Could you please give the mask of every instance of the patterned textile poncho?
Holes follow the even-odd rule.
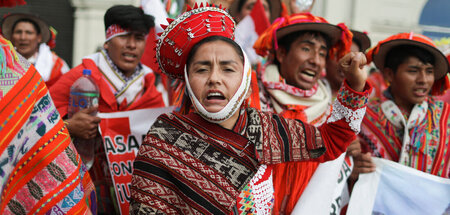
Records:
[[[365,105],[370,90],[363,93],[348,92],[347,96],[353,95],[354,99],[343,98],[336,102],[332,115],[325,124],[318,128],[296,120],[285,119],[271,113],[258,111],[251,108],[241,110],[239,118],[233,130],[226,129],[215,123],[210,123],[195,113],[184,115],[174,113],[161,115],[154,123],[140,149],[134,164],[134,168],[131,191],[132,197],[130,205],[132,214],[235,214],[239,212],[255,213],[255,208],[262,205],[249,205],[236,200],[245,201],[252,198],[251,204],[274,204],[264,194],[271,194],[264,188],[270,188],[263,183],[271,180],[270,169],[273,164],[292,161],[305,161],[310,160],[320,162],[334,159],[344,152],[351,141],[355,139],[365,112]],[[358,106],[354,101],[359,101]],[[249,190],[249,185],[253,190]]]
[[[375,99],[369,103],[367,111],[361,127],[360,137],[363,150],[371,152],[373,156],[379,157],[399,162],[403,145],[405,144],[404,151],[406,159],[404,164],[411,167],[428,173],[446,178],[450,178],[450,105],[444,102],[434,100],[431,96],[426,100],[427,108],[423,110],[424,114],[423,120],[410,120],[404,115],[404,111],[399,115],[409,121],[413,121],[412,125],[408,128],[409,135],[405,135],[403,127],[395,126],[391,120],[397,116],[395,114],[388,116],[382,111],[383,102],[390,101],[386,90],[381,99]],[[404,136],[410,139],[409,143],[404,143]]]
[[[2,37],[0,37],[0,123],[0,214],[96,214],[95,193],[92,181],[75,148],[72,143],[68,132],[61,118],[52,101],[45,84],[38,72],[22,57],[16,54],[10,43]]]

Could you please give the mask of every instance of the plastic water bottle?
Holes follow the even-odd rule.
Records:
[[[70,92],[69,102],[68,117],[70,118],[77,112],[83,109],[98,105],[99,91],[98,87],[91,77],[91,70],[87,69],[83,69],[83,76],[76,80],[71,87]],[[96,138],[90,139],[86,139],[74,137],[73,142],[77,150],[80,155],[83,162],[89,170],[90,169],[94,161]],[[90,114],[94,116],[98,113],[94,112]]]

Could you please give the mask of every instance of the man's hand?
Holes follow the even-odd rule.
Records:
[[[352,172],[349,178],[350,178],[350,180],[356,181],[361,173],[367,173],[374,172],[376,168],[376,166],[374,162],[372,160],[370,152],[366,152],[368,153],[359,153],[358,155],[354,156],[353,157],[354,163],[354,167]]]
[[[98,124],[99,124],[101,120],[99,117],[90,115],[97,111],[97,107],[91,107],[82,110],[74,114],[71,118],[66,120],[68,129],[70,134],[76,137],[86,139],[91,139],[96,137],[98,132]]]
[[[344,74],[348,84],[353,90],[357,91],[362,92],[364,88],[366,80],[368,76],[366,72],[363,69],[367,62],[366,58],[364,54],[360,52],[351,52],[346,55],[339,60],[339,68]]]
[[[359,155],[360,153],[361,155],[361,146],[358,138],[357,138],[348,146],[347,151],[347,155],[350,156],[354,157]]]

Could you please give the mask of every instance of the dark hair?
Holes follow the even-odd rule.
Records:
[[[189,64],[195,54],[200,46],[206,43],[210,42],[219,41],[223,41],[231,45],[239,56],[243,63],[244,61],[244,56],[243,52],[241,48],[236,42],[229,38],[221,36],[210,36],[212,37],[207,37],[203,39],[194,45],[190,51],[187,58],[186,62],[187,70],[189,65]]]
[[[409,45],[400,45],[391,49],[386,55],[385,64],[385,68],[389,68],[393,70],[395,74],[397,70],[399,65],[403,63],[410,57],[415,57],[419,59],[422,63],[434,65],[435,64],[435,60],[433,55],[428,51],[424,49],[417,46]]]
[[[142,9],[131,5],[117,5],[112,7],[107,10],[104,16],[104,20],[105,30],[111,25],[116,24],[125,29],[128,29],[132,31],[141,32],[147,34],[151,28],[155,26],[154,17],[149,15],[145,14]]]
[[[13,32],[15,28],[18,23],[22,22],[26,22],[31,23],[34,27],[34,28],[38,35],[41,33],[39,26],[36,22],[31,19],[25,18],[21,18],[23,19],[18,19],[12,26],[12,30]]]
[[[365,51],[363,50],[362,49],[362,42],[361,44],[360,40],[355,39],[355,37],[353,37],[352,42],[353,43],[357,45],[358,46],[358,50],[361,52]]]
[[[240,13],[241,13],[241,12],[243,5],[249,0],[237,0],[238,2],[237,12]]]
[[[250,1],[248,0],[237,0],[238,2],[237,12],[240,14],[242,12],[242,8],[247,1]],[[271,11],[272,5],[270,4],[272,4],[270,0],[267,0],[268,5],[269,7],[269,11]],[[271,20],[271,17],[268,17],[269,21]],[[256,5],[256,2],[255,3]],[[272,14],[271,15],[272,17]]]
[[[295,32],[292,32],[281,38],[278,38],[278,44],[279,48],[283,48],[286,52],[287,53],[289,52],[292,44],[295,41],[300,37],[301,37],[306,34],[310,34],[313,38],[318,38],[322,37],[325,41],[327,49],[327,58],[328,56],[328,50],[330,49],[331,45],[331,38],[327,35],[321,32],[317,31],[299,31]],[[279,68],[280,64],[276,57],[275,56],[274,60],[274,64],[276,64]]]

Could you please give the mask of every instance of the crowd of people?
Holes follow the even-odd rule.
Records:
[[[344,23],[334,24],[309,12],[315,1],[307,1],[302,9],[292,1],[268,0],[235,0],[219,2],[225,6],[187,2],[179,14],[162,27],[153,50],[146,49],[147,38],[157,24],[152,14],[146,14],[141,8],[129,5],[113,5],[104,14],[105,40],[100,51],[83,58],[81,64],[70,69],[66,62],[50,49],[49,43],[54,35],[46,21],[34,14],[10,13],[1,20],[0,51],[0,214],[66,213],[71,214],[119,214],[122,206],[116,196],[117,190],[111,175],[104,139],[99,131],[100,117],[92,113],[110,113],[175,106],[172,112],[160,115],[149,128],[135,158],[122,161],[134,163],[126,205],[130,214],[291,214],[318,168],[327,168],[324,162],[339,162],[352,168],[351,175],[345,177],[349,194],[359,175],[375,171],[374,157],[384,158],[421,171],[444,178],[450,178],[450,106],[443,96],[450,87],[450,66],[447,58],[428,37],[415,33],[398,33],[379,42],[373,48],[367,33],[348,28]],[[92,79],[99,88],[99,104],[68,116],[70,89],[73,83],[82,76],[85,69],[91,70]],[[269,25],[252,44],[243,45],[236,42],[237,26],[252,12],[254,5],[261,6]],[[95,160],[91,169],[86,168],[71,139],[94,139]],[[145,51],[153,53],[159,69],[154,71],[140,61]],[[258,61],[250,60],[246,52],[249,46],[258,56]],[[163,80],[169,80],[164,89],[155,87]],[[367,67],[372,61],[376,68],[369,73]],[[162,97],[171,95],[168,101]],[[346,156],[343,161],[336,158]]]

